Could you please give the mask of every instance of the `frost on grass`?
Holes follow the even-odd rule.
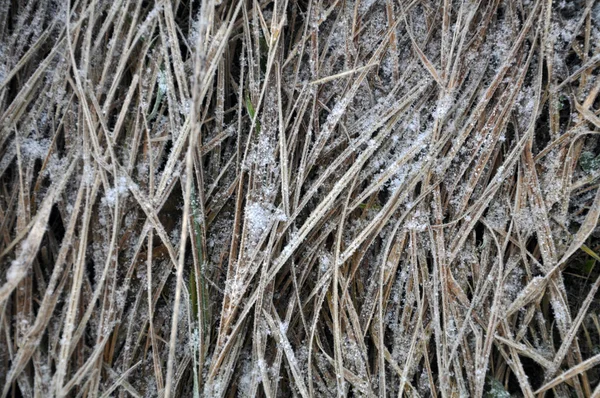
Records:
[[[0,383],[6,396],[32,396],[35,387],[47,395],[202,397],[207,396],[397,396],[404,393],[445,396],[531,396],[548,381],[596,354],[599,335],[596,301],[574,322],[599,271],[594,259],[600,245],[596,225],[600,163],[598,136],[598,57],[600,6],[597,1],[407,2],[382,1],[306,2],[97,2],[86,0],[72,3],[28,1],[0,3],[0,305],[5,309],[0,327]],[[589,396],[598,386],[597,370],[591,368],[552,388],[555,396]],[[581,249],[557,266],[576,236]],[[27,238],[39,220],[39,249]],[[46,202],[55,184],[61,185],[51,203]],[[563,346],[559,365],[549,367]],[[76,171],[64,179],[71,163]]]

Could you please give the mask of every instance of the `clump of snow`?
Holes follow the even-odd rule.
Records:
[[[284,213],[281,209],[275,208],[273,205],[266,203],[251,201],[246,205],[245,212],[246,224],[249,238],[253,241],[258,241],[266,230],[276,221],[286,221],[287,219]]]
[[[429,223],[428,217],[427,213],[421,210],[417,209],[413,213],[411,218],[405,223],[404,227],[408,230],[413,230],[418,232],[422,232],[426,230]]]
[[[163,94],[167,92],[168,88],[167,78],[165,72],[161,70],[158,74],[157,81],[159,92]]]
[[[499,229],[503,228],[506,224],[508,220],[508,210],[504,204],[498,201],[494,201],[491,205],[486,216],[486,220],[489,225],[495,228]]]
[[[452,94],[448,93],[442,97],[438,100],[436,108],[433,112],[432,117],[437,120],[443,120],[446,116],[454,103],[454,99]]]
[[[25,269],[21,261],[16,260],[11,262],[11,266],[8,270],[6,276],[7,282],[11,284],[19,283],[17,282],[23,277],[25,273]]]
[[[106,195],[102,199],[102,203],[107,206],[114,206],[118,196],[119,197],[126,197],[128,193],[128,186],[126,178],[124,176],[120,176],[117,180],[114,187],[110,188],[106,191]]]
[[[330,268],[333,261],[333,258],[329,255],[325,253],[322,253],[319,257],[319,263],[321,272],[325,272]]]
[[[24,160],[31,161],[38,159],[43,159],[47,155],[50,144],[50,141],[47,139],[41,139],[33,137],[28,137],[20,142],[20,146],[21,154]]]
[[[284,322],[280,324],[280,333],[283,335],[285,335],[287,332],[289,325],[287,322]]]

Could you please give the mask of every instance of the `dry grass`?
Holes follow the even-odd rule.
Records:
[[[600,212],[600,78],[600,2],[593,0],[554,1],[530,0],[275,0],[271,1],[0,0],[0,389],[3,397],[277,397],[282,396],[535,397],[600,397],[600,266],[600,233],[596,228]]]

